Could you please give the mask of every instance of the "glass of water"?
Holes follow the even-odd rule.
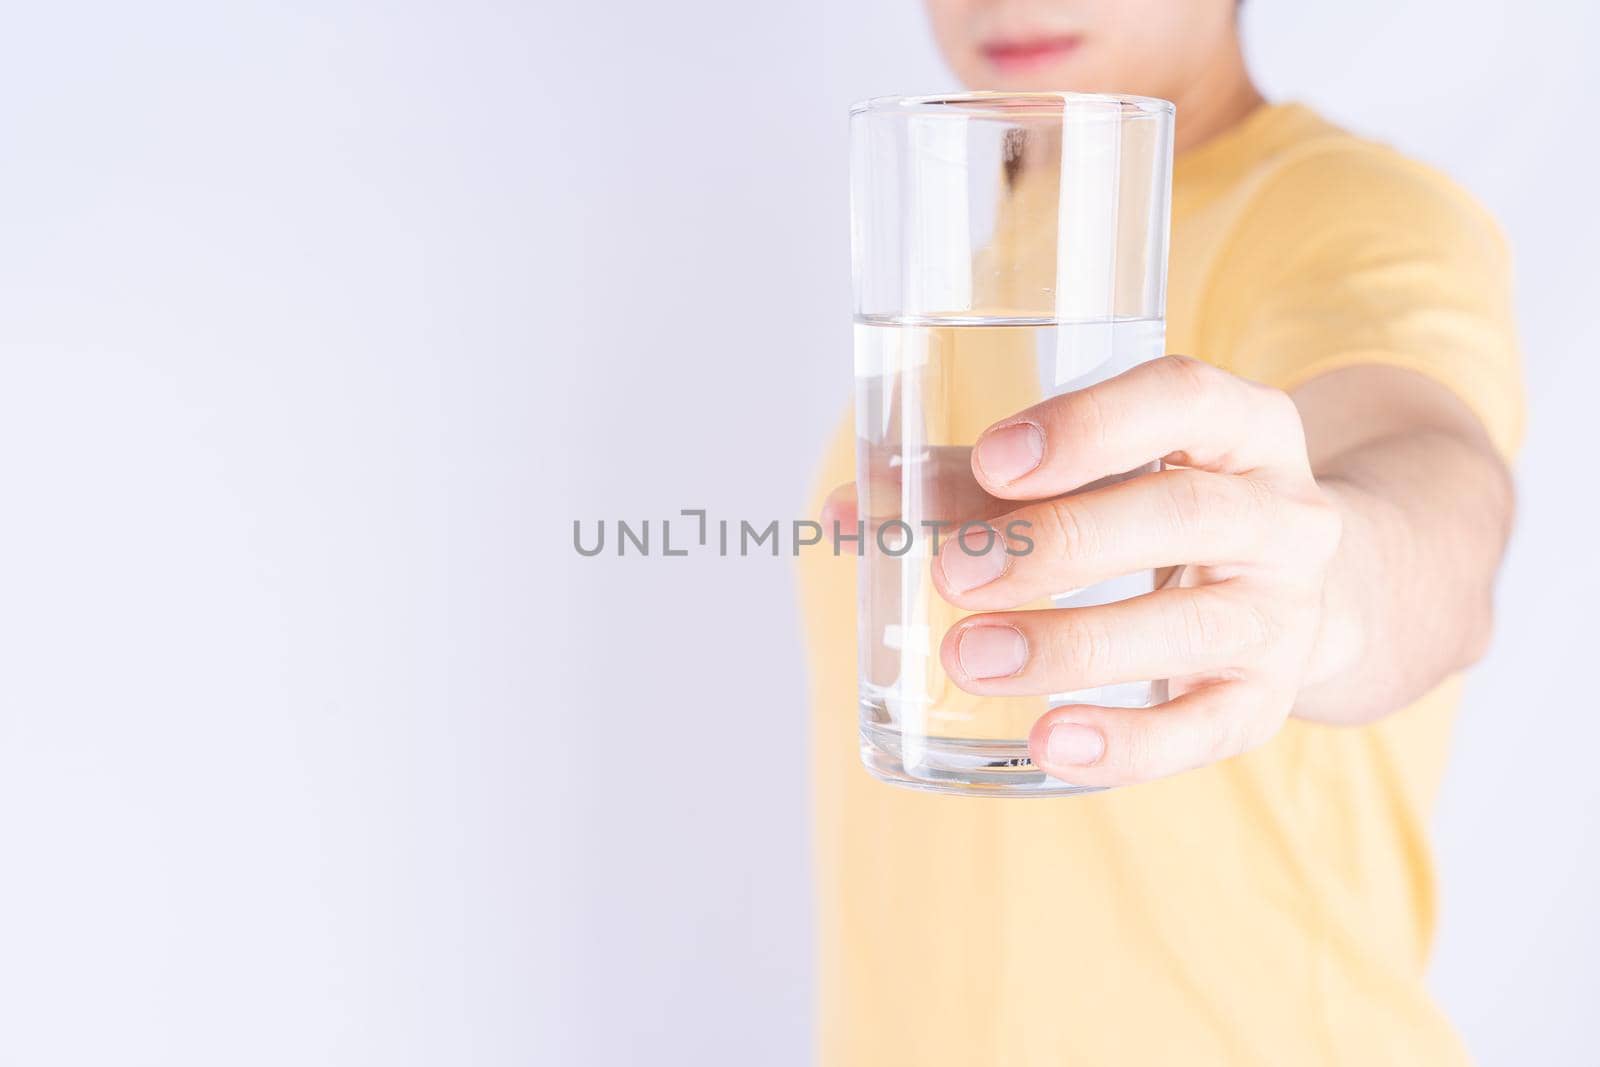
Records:
[[[1026,737],[1036,718],[1050,707],[1068,703],[1141,708],[1160,698],[1154,681],[1041,697],[980,697],[959,690],[940,667],[939,646],[947,630],[968,613],[945,602],[932,587],[931,566],[939,549],[982,551],[985,522],[1021,505],[984,494],[971,471],[971,447],[986,427],[1048,397],[1097,383],[1164,353],[1164,305],[1174,107],[1166,101],[1118,95],[1057,93],[971,93],[952,96],[873,99],[851,109],[851,151],[858,513],[860,541],[858,620],[860,736],[865,765],[889,782],[936,792],[1000,796],[1062,795],[1086,790],[1047,776],[1030,762]],[[1058,595],[1024,607],[1087,606],[1151,592],[1155,575],[1145,572]],[[997,531],[1016,555],[1032,547],[1025,528]]]

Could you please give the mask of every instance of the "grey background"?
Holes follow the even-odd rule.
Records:
[[[809,1054],[810,966],[803,689],[790,570],[772,559],[576,559],[570,519],[659,517],[697,505],[729,518],[797,515],[821,444],[843,409],[849,372],[844,106],[860,95],[948,89],[915,3],[529,5],[156,3],[18,6],[0,37],[0,1064],[805,1063]],[[1446,168],[1492,207],[1514,239],[1533,414],[1495,650],[1474,677],[1437,823],[1443,910],[1432,983],[1484,1063],[1592,1063],[1600,875],[1589,609],[1595,597],[1589,431],[1598,370],[1593,43],[1600,23],[1591,5],[1356,1],[1335,7],[1252,0],[1244,8],[1263,83]]]

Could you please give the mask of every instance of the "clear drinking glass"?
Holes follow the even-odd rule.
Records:
[[[1056,93],[974,93],[936,97],[873,99],[851,108],[851,152],[858,507],[862,535],[858,603],[860,734],[864,763],[880,779],[915,788],[972,795],[1037,796],[1087,791],[1044,775],[1029,760],[1026,736],[1040,713],[1063,702],[1139,708],[1154,703],[1154,683],[1125,684],[1045,697],[977,697],[956,688],[939,665],[939,644],[949,627],[967,614],[944,601],[930,583],[932,557],[969,522],[992,518],[1016,506],[985,495],[971,473],[971,447],[984,428],[1044,398],[1096,383],[1163,354],[1165,282],[1174,107],[1166,101],[1118,95]],[[1154,574],[1145,572],[1059,595],[1025,607],[1090,606],[1152,591]]]

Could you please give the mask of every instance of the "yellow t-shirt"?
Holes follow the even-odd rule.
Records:
[[[1289,722],[1276,738],[1251,754],[1155,783],[1069,799],[990,800],[914,793],[877,782],[860,766],[856,741],[855,558],[818,552],[801,559],[802,598],[810,641],[819,938],[821,1063],[880,1067],[1126,1065],[1458,1064],[1467,1054],[1423,985],[1435,903],[1426,829],[1460,685],[1453,679],[1414,705],[1363,729]],[[1508,456],[1520,438],[1522,408],[1506,249],[1493,222],[1467,195],[1433,171],[1335,128],[1301,105],[1263,106],[1236,128],[1180,157],[1175,165],[1167,346],[1284,389],[1351,363],[1406,366],[1444,383],[1469,403]],[[819,495],[854,478],[849,420],[831,446],[817,485]]]

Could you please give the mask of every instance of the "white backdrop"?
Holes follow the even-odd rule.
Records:
[[[849,373],[844,107],[860,96],[949,88],[912,0],[807,4],[285,4],[72,1],[17,10],[0,36],[0,1064],[803,1064],[811,1005],[803,697],[790,571],[773,559],[577,559],[570,520],[656,518],[699,506],[725,517],[789,518],[799,511],[821,441],[844,409]],[[1444,906],[1433,983],[1484,1063],[1591,1064],[1600,955],[1597,724],[1587,678],[1594,478],[1586,472],[1590,396],[1600,394],[1593,203],[1597,16],[1590,4],[1356,0],[1337,6],[1246,0],[1251,49],[1265,85],[1444,167],[1491,205],[1513,237],[1533,411],[1496,647],[1474,677],[1437,826]]]

